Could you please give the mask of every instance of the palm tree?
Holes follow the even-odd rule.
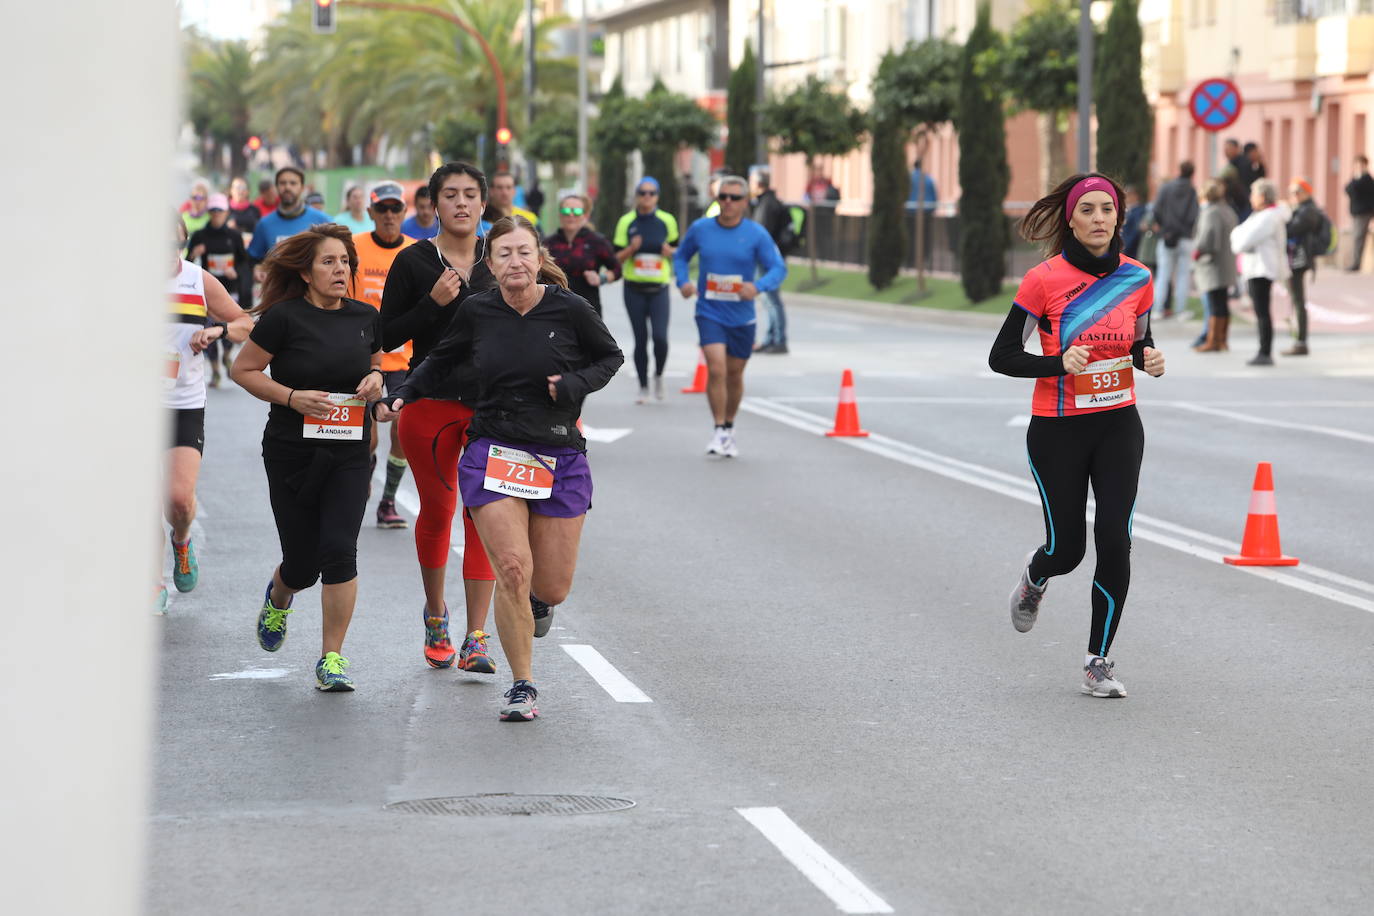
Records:
[[[192,35],[192,44],[188,51],[191,73],[189,83],[191,120],[201,138],[210,140],[214,153],[212,160],[203,164],[212,168],[219,160],[219,152],[223,146],[228,146],[231,160],[230,171],[232,176],[243,176],[247,170],[244,148],[251,133],[252,88],[254,65],[250,51],[245,42],[237,41],[209,42]],[[202,144],[203,153],[207,144]]]

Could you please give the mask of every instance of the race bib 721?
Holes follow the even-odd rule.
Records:
[[[525,451],[497,445],[490,445],[485,472],[484,489],[510,496],[534,500],[551,498],[556,458],[545,456],[536,456]]]

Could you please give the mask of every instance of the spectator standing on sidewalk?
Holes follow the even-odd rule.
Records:
[[[1252,215],[1231,232],[1232,249],[1240,254],[1240,270],[1255,311],[1258,335],[1258,353],[1246,364],[1254,366],[1272,366],[1272,323],[1270,300],[1273,282],[1287,280],[1288,270],[1286,225],[1289,217],[1286,207],[1279,205],[1277,186],[1266,178],[1255,181],[1251,194]]]
[[[754,199],[751,219],[766,230],[785,258],[787,253],[784,234],[790,227],[791,217],[787,207],[779,200],[771,187],[771,170],[766,167],[751,168],[751,195]],[[756,352],[768,354],[788,354],[788,349],[785,307],[778,288],[765,291],[760,289],[759,294],[767,309],[769,322],[763,341],[754,348]]]
[[[1294,345],[1281,352],[1286,356],[1308,355],[1307,337],[1308,323],[1305,296],[1306,275],[1310,272],[1315,273],[1317,255],[1325,252],[1317,250],[1319,246],[1314,240],[1317,232],[1323,223],[1323,214],[1312,198],[1313,188],[1304,178],[1294,178],[1288,193],[1294,209],[1287,223],[1287,250],[1291,272],[1288,283],[1296,321]]]
[[[1191,254],[1193,247],[1193,237],[1199,212],[1197,193],[1192,182],[1194,167],[1192,161],[1184,161],[1179,165],[1179,176],[1160,187],[1153,209],[1154,229],[1160,236],[1160,246],[1157,251],[1158,266],[1154,288],[1163,292],[1156,300],[1164,302],[1163,317],[1168,318],[1176,312],[1182,315],[1186,309],[1191,277]],[[1172,292],[1172,304],[1168,297]]]
[[[1239,223],[1227,196],[1227,184],[1222,178],[1210,180],[1204,190],[1204,203],[1199,215],[1194,251],[1194,280],[1203,297],[1206,320],[1204,341],[1192,348],[1199,352],[1227,352],[1230,317],[1228,290],[1237,280],[1236,260],[1230,241],[1232,231]]]
[[[1352,255],[1347,271],[1356,272],[1360,270],[1363,251],[1371,220],[1374,215],[1374,178],[1369,174],[1367,157],[1361,154],[1354,158],[1355,174],[1344,189],[1349,199],[1350,212],[1353,221],[1352,238]]]
[[[1123,245],[1122,253],[1129,257],[1138,259],[1140,247],[1147,225],[1146,218],[1149,212],[1149,206],[1142,201],[1139,191],[1132,185],[1124,188],[1126,209],[1121,230]]]

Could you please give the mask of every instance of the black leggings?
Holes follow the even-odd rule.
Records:
[[[1307,339],[1308,319],[1305,296],[1305,276],[1307,268],[1293,270],[1288,284],[1297,324],[1296,331],[1296,340],[1300,343],[1305,343]]]
[[[281,579],[292,590],[308,589],[318,579],[326,585],[345,583],[356,578],[357,541],[367,502],[370,472],[368,441],[311,445],[263,440],[263,455],[272,508],[282,550]]]
[[[648,361],[647,342],[651,323],[655,362],[655,377],[660,376],[663,372],[668,352],[668,332],[670,301],[668,287],[664,285],[656,288],[625,284],[623,292],[625,303],[630,319],[635,342],[633,358],[641,388],[648,386]]]
[[[1271,355],[1273,332],[1271,313],[1271,302],[1272,280],[1265,278],[1252,278],[1247,281],[1248,292],[1252,302],[1257,319],[1259,343],[1258,354]]]
[[[1033,416],[1027,434],[1027,449],[1032,472],[1040,491],[1046,526],[1046,543],[1035,552],[1028,571],[1033,582],[1041,584],[1050,577],[1067,574],[1079,565],[1086,551],[1086,501],[1089,481],[1096,501],[1094,528],[1096,563],[1091,599],[1092,617],[1088,653],[1107,656],[1120,621],[1130,583],[1131,527],[1144,445],[1144,433],[1137,409],[1134,405],[1090,414],[1058,418]]]

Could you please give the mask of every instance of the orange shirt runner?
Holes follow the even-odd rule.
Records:
[[[397,255],[401,250],[416,242],[412,238],[402,235],[395,247],[386,247],[378,243],[373,232],[354,234],[353,240],[358,256],[355,297],[367,302],[380,311],[383,291],[389,271]],[[384,372],[408,371],[412,348],[411,342],[407,341],[400,348],[383,353],[381,367]]]

